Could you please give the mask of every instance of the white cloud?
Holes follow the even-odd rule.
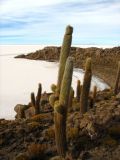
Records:
[[[71,0],[67,1],[63,0],[25,0],[5,0],[0,3],[0,20],[1,18],[0,27],[0,35],[4,37],[8,36],[13,37],[16,35],[20,35],[27,38],[27,37],[31,38],[39,37],[39,40],[47,36],[49,40],[54,39],[63,35],[64,29],[67,24],[71,24],[76,28],[74,34],[78,40],[79,37],[83,37],[87,39],[99,37],[99,38],[110,37],[114,38],[120,36],[120,30],[119,32],[120,24],[119,20],[120,16],[120,2],[117,0],[116,1],[108,0],[103,1],[101,0]]]
[[[8,0],[6,1],[2,3],[1,2],[0,8],[1,12],[0,13],[2,15],[8,15],[6,14],[14,15],[18,15],[22,14],[21,15],[25,13],[23,12],[29,12],[33,10],[39,9],[41,7],[47,6],[60,3],[61,2],[63,1],[61,0],[37,0],[38,1],[32,0]]]

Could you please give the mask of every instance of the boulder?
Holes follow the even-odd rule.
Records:
[[[14,117],[18,119],[25,118],[25,110],[26,110],[30,107],[27,105],[18,104],[14,107],[14,111],[18,114]]]
[[[26,105],[18,104],[14,107],[14,110],[17,114],[19,111],[20,110],[25,110],[25,107],[27,110]]]
[[[24,113],[24,107],[25,109],[24,105],[18,104],[17,104],[14,109],[17,114],[16,117],[17,119],[24,118],[25,118]]]
[[[26,110],[25,111],[25,118],[29,119],[30,118],[35,115],[35,108],[33,107],[31,107]]]

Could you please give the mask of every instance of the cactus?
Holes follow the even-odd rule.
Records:
[[[72,36],[73,28],[74,27],[68,26],[67,25],[66,30],[64,37],[63,42],[61,49],[60,56],[60,64],[58,73],[57,88],[57,92],[60,92],[61,85],[63,77],[65,67],[66,61],[69,55],[70,51],[71,44],[72,40]]]
[[[40,110],[40,102],[41,96],[42,88],[41,84],[39,84],[38,91],[36,98],[35,108],[36,106],[35,110],[35,114],[39,114]]]
[[[80,86],[81,83],[79,79],[77,82],[76,94],[76,98],[79,103],[80,100],[81,88],[81,84]]]
[[[69,97],[70,93],[71,85],[73,70],[73,62],[71,58],[68,58],[66,64],[64,73],[62,82],[61,86],[60,95],[58,103],[55,103],[54,108],[54,114],[55,130],[55,137],[57,148],[58,154],[63,157],[65,157],[67,148],[66,135],[66,120],[67,112]]]
[[[74,96],[74,91],[72,87],[71,88],[69,97],[68,108],[71,112],[72,109],[72,104]]]
[[[88,58],[86,62],[85,68],[85,72],[83,84],[81,92],[80,101],[80,113],[83,114],[86,112],[87,112],[88,106],[88,100],[90,88],[91,82],[92,73],[91,64],[91,58]]]
[[[38,91],[36,98],[35,97],[34,93],[31,93],[31,103],[32,105],[35,109],[35,114],[39,114],[40,112],[40,103],[42,90],[42,86],[43,85],[39,84]]]
[[[55,101],[56,101],[60,98],[54,94],[52,94],[51,96],[50,94],[49,101],[50,104],[54,109],[54,105]]]
[[[93,108],[95,103],[97,91],[97,86],[94,86],[92,95],[90,95],[89,100],[90,101],[89,104],[90,108]]]
[[[52,84],[51,87],[52,92],[54,92],[55,94],[56,88],[57,86],[54,84]]]
[[[120,60],[118,63],[118,68],[115,82],[114,91],[115,96],[118,92],[119,85],[120,77]]]
[[[93,91],[93,96],[92,96],[95,103],[97,92],[97,86],[94,86]]]
[[[59,98],[59,94],[60,93],[56,92],[57,86],[54,84],[51,85],[51,89],[53,92],[54,93],[49,96],[49,101],[50,105],[54,108],[54,104],[56,100],[57,101]]]
[[[34,106],[35,106],[35,96],[33,92],[31,94],[31,105]]]

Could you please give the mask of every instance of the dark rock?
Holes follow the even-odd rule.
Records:
[[[82,152],[80,155],[81,160],[92,160],[92,157],[90,153],[88,152]]]
[[[25,117],[25,110],[26,110],[30,107],[27,105],[17,104],[14,109],[17,114],[15,117],[16,117],[16,119],[26,118]]]
[[[25,110],[25,117],[28,119],[35,115],[35,108],[33,107],[28,108],[30,109]]]
[[[28,156],[24,153],[20,153],[19,155],[14,158],[14,160],[29,160]]]
[[[23,58],[27,57],[23,54],[19,55],[14,58]]]

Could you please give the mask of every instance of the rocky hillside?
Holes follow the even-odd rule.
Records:
[[[94,108],[91,108],[87,113],[80,117],[79,104],[74,96],[72,110],[68,110],[67,123],[67,137],[68,151],[67,155],[66,160],[102,160],[100,159],[109,160],[119,160],[120,154],[120,95],[114,96],[110,90],[106,90],[101,92],[97,92],[96,102]],[[55,142],[54,127],[54,118],[53,120],[54,115],[53,108],[49,104],[47,96],[46,103],[42,105],[40,114],[36,115],[29,119],[13,120],[8,121],[3,119],[0,120],[0,160],[57,160],[61,160],[57,153]]]
[[[32,92],[30,102],[26,105],[17,105],[14,109],[16,112],[16,120],[12,121],[0,120],[0,158],[3,160],[72,160],[119,160],[120,154],[120,89],[119,85],[120,77],[120,62],[117,70],[117,65],[120,58],[120,47],[109,49],[88,48],[86,49],[71,47],[73,27],[67,25],[60,54],[60,47],[47,47],[42,50],[26,55],[22,55],[15,58],[23,58],[54,61],[59,59],[60,55],[60,62],[58,74],[57,84],[51,84],[51,89],[52,93],[42,93],[42,84],[39,83],[37,95]],[[115,86],[114,88],[102,91],[97,91],[97,87],[94,85],[94,90],[90,92],[92,73],[96,74],[107,81],[112,86],[115,82]],[[85,64],[85,71],[83,85],[78,79],[76,90],[74,90],[71,86],[73,71],[73,67],[83,68]]]

